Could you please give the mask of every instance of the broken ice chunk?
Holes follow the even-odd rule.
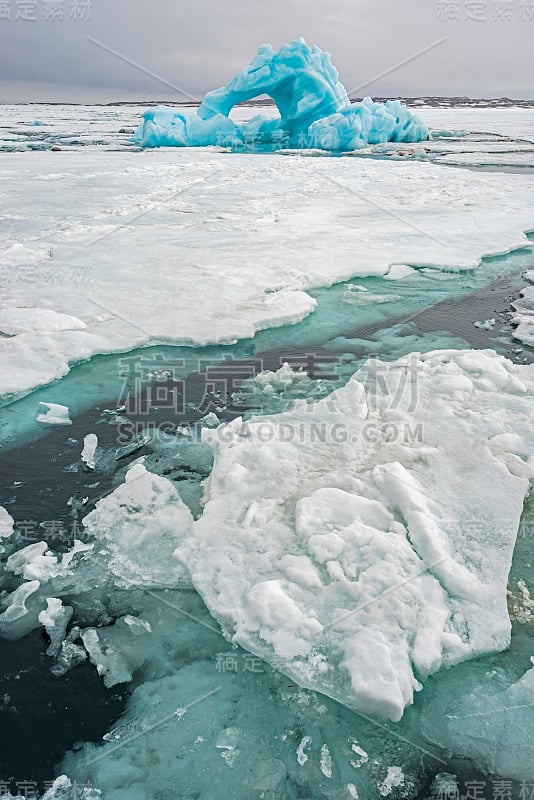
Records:
[[[98,443],[98,437],[92,433],[84,436],[84,446],[81,455],[82,461],[87,465],[89,469],[94,470],[95,466],[95,454]]]
[[[40,413],[37,417],[37,421],[44,424],[55,425],[71,425],[72,422],[69,416],[69,410],[67,406],[53,403],[40,402],[40,405],[48,409],[45,413]]]
[[[73,609],[68,606],[64,607],[61,600],[57,598],[46,598],[47,609],[41,612],[38,617],[50,638],[51,642],[47,650],[47,654],[51,656],[55,656],[59,653],[61,646],[66,634],[67,625],[73,613]]]

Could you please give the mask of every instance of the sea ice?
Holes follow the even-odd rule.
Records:
[[[4,507],[0,506],[0,556],[5,550],[2,544],[2,539],[8,539],[13,534],[14,528],[14,520]]]
[[[61,599],[55,598],[46,598],[47,608],[38,615],[39,622],[41,622],[50,638],[50,644],[47,650],[47,654],[51,656],[55,656],[59,653],[62,643],[65,638],[68,624],[73,612],[72,607],[64,607]]]
[[[461,753],[463,757],[471,759],[484,771],[510,779],[534,781],[534,764],[532,760],[532,742],[531,733],[534,723],[534,668],[529,669],[523,676],[512,682],[504,670],[486,669],[473,664],[473,669],[460,668],[445,676],[425,705],[422,720],[424,733],[429,740],[448,750]]]
[[[69,411],[68,407],[60,404],[41,402],[39,404],[48,410],[44,413],[40,413],[37,417],[37,421],[44,424],[53,425],[71,425],[72,422],[69,416]]]
[[[184,581],[184,571],[172,557],[172,553],[192,524],[192,514],[182,501],[172,482],[165,478],[150,473],[142,463],[135,463],[126,474],[125,481],[110,495],[98,502],[96,509],[83,519],[83,523],[87,532],[106,550],[109,570],[114,574],[118,585],[123,587],[142,586],[149,588],[172,587]]]
[[[89,469],[94,470],[95,468],[95,455],[98,444],[98,437],[92,433],[86,435],[84,438],[84,444],[81,455],[82,461],[86,464]]]
[[[496,322],[496,318],[491,318],[493,319],[489,319],[482,321],[478,321],[474,323],[474,327],[480,329],[487,330],[491,330],[495,328]]]
[[[3,310],[42,307],[79,320],[67,330],[28,331],[0,339],[0,395],[8,400],[66,375],[71,365],[100,354],[125,351],[152,344],[227,344],[256,335],[261,330],[299,322],[314,311],[318,303],[307,291],[356,277],[390,275],[394,265],[444,268],[453,272],[478,268],[481,256],[502,253],[529,243],[523,232],[533,227],[534,188],[528,176],[481,174],[429,164],[339,159],[293,159],[243,154],[231,159],[206,150],[158,150],[142,165],[133,160],[125,171],[123,153],[108,153],[104,163],[97,152],[68,153],[68,173],[58,175],[53,153],[17,153],[17,171],[2,161],[0,212],[7,215],[15,207],[21,219],[0,236],[0,278]],[[9,254],[16,240],[35,254],[16,263]],[[354,311],[354,324],[367,317],[362,292]],[[23,191],[18,170],[28,171],[36,190]],[[407,299],[405,311],[418,310],[421,302]],[[53,215],[46,199],[51,192],[57,199]],[[491,271],[483,264],[476,278]]]
[[[503,167],[507,166],[512,167],[519,167],[530,168],[534,167],[534,148],[526,152],[492,153],[477,152],[473,153],[463,153],[451,154],[437,158],[436,163],[460,166]]]
[[[106,800],[143,800],[158,796],[173,796],[177,785],[183,798],[250,800],[303,797],[316,800],[346,796],[349,783],[362,799],[381,800],[377,787],[386,780],[389,766],[402,763],[405,776],[418,775],[420,756],[411,733],[409,742],[400,740],[381,725],[370,723],[322,696],[303,690],[262,662],[223,641],[196,592],[172,590],[154,593],[127,592],[115,597],[116,605],[144,604],[143,618],[151,624],[151,637],[132,644],[147,660],[136,677],[125,713],[101,743],[87,743],[66,756],[59,769],[73,780],[100,788]],[[100,649],[123,654],[127,643],[111,636],[120,623],[97,630]],[[351,748],[357,735],[361,752],[370,755],[364,759]],[[104,669],[105,663],[94,649],[95,658]]]
[[[516,327],[514,331],[514,338],[529,346],[534,347],[534,286],[528,286],[521,291],[519,299],[512,303],[514,311],[512,318],[512,322]],[[526,276],[529,281],[534,282],[534,272],[528,271]]]
[[[235,421],[203,435],[215,454],[214,470],[206,483],[204,512],[175,553],[189,570],[193,583],[231,640],[264,658],[305,687],[314,688],[363,713],[398,721],[428,675],[473,656],[506,648],[511,638],[506,601],[506,584],[524,500],[533,472],[534,429],[531,422],[534,366],[517,366],[491,351],[440,351],[421,356],[413,354],[392,364],[370,361],[344,388],[312,405],[300,400],[284,415]]]
[[[232,147],[259,144],[270,144],[278,148],[291,146],[332,151],[352,151],[383,142],[413,142],[428,139],[427,125],[398,101],[375,103],[368,97],[360,103],[351,103],[328,54],[316,47],[310,48],[302,38],[287,44],[275,53],[271,45],[262,46],[253,62],[241,70],[228,85],[207,94],[197,112],[185,112],[172,107],[160,106],[144,112],[144,120],[133,139],[144,147],[221,145]],[[242,126],[228,117],[235,105],[265,94],[269,95],[277,105],[280,115],[279,120],[258,115]]]
[[[83,330],[86,326],[82,321],[75,317],[42,308],[1,308],[0,313],[0,332],[12,336],[30,332],[43,333],[71,330]]]
[[[387,775],[382,784],[378,787],[380,795],[383,797],[389,797],[395,788],[402,786],[404,782],[404,775],[402,769],[396,766],[388,767]]]
[[[26,604],[30,597],[36,593],[40,587],[40,582],[36,580],[23,583],[6,598],[8,602],[7,608],[0,614],[0,629],[5,636],[5,625],[11,625],[17,622],[28,614],[28,609]]]

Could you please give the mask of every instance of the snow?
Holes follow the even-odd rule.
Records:
[[[40,333],[53,331],[80,330],[85,328],[85,324],[75,317],[45,309],[35,308],[5,308],[0,310],[0,332],[12,336],[28,332],[36,332]]]
[[[205,486],[205,511],[176,550],[176,558],[188,568],[194,585],[230,640],[269,661],[302,686],[314,688],[363,713],[398,721],[429,674],[478,655],[508,647],[511,627],[506,605],[506,585],[524,499],[534,472],[534,432],[530,419],[534,381],[534,366],[517,366],[492,351],[440,351],[421,356],[413,354],[392,364],[370,361],[345,387],[312,405],[298,400],[291,411],[275,416],[236,421],[202,435],[216,456],[213,471]]]
[[[384,104],[374,103],[370,97],[359,103],[351,104],[344,86],[340,82],[330,56],[316,47],[310,48],[302,38],[287,44],[276,53],[271,45],[261,46],[253,62],[241,70],[228,85],[206,95],[197,112],[188,112],[161,105],[144,113],[144,120],[133,139],[144,147],[202,147],[213,145],[236,147],[267,143],[279,148],[289,145],[332,151],[357,150],[383,141],[414,142],[427,139],[428,130],[422,121],[398,101],[388,101]],[[277,105],[281,117],[273,119],[260,114],[242,125],[228,117],[234,106],[265,94],[269,95]]]
[[[534,144],[534,138],[532,134],[534,122],[534,108],[515,107],[502,109],[494,108],[438,108],[425,106],[418,109],[425,121],[432,130],[438,130],[479,133],[481,138],[487,138],[487,133],[502,137]]]
[[[44,413],[38,414],[37,421],[43,424],[63,426],[61,425],[71,425],[72,421],[69,416],[69,411],[68,407],[60,404],[41,402],[38,404],[48,410]]]
[[[455,270],[476,269],[483,255],[503,253],[528,243],[523,231],[533,229],[534,186],[527,176],[469,172],[417,162],[404,163],[357,159],[292,159],[269,155],[228,155],[210,151],[181,149],[138,153],[107,152],[105,160],[94,150],[64,153],[61,173],[54,152],[17,153],[5,157],[0,168],[3,189],[0,210],[7,218],[0,241],[1,312],[13,323],[21,308],[44,309],[62,317],[46,317],[48,328],[0,337],[0,395],[8,400],[65,376],[72,365],[100,353],[123,351],[155,343],[194,344],[228,343],[254,336],[261,329],[300,322],[317,307],[309,290],[364,275],[398,277],[397,266],[432,266]],[[13,246],[23,247],[24,256],[13,257]],[[17,209],[17,219],[9,219],[13,208]],[[53,193],[53,209],[46,200]]]

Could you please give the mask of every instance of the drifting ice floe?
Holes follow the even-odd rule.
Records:
[[[37,421],[43,424],[54,425],[71,425],[72,422],[69,416],[69,411],[68,407],[60,404],[52,403],[40,402],[40,405],[47,409],[45,413],[38,414]]]
[[[269,144],[279,148],[285,147],[314,148],[329,151],[354,151],[372,144],[388,142],[414,142],[428,139],[428,129],[422,121],[398,101],[375,103],[368,96],[363,102],[352,104],[327,53],[316,47],[310,48],[302,38],[289,43],[275,53],[271,45],[262,46],[253,62],[241,70],[227,86],[207,94],[197,112],[184,112],[172,107],[159,106],[145,112],[144,120],[133,139],[145,147],[222,145],[233,147],[246,145]],[[260,114],[241,126],[228,117],[233,106],[268,93],[278,107],[280,118],[274,120]]]
[[[173,550],[179,542],[184,530],[188,531],[194,518],[184,504],[171,481],[148,472],[142,463],[136,463],[128,470],[124,483],[110,495],[98,502],[97,508],[84,519],[84,525],[89,534],[107,548],[109,569],[115,575],[119,586],[174,587],[185,577],[183,571],[172,557]]]
[[[314,688],[366,714],[398,720],[427,675],[477,655],[506,648],[511,637],[506,602],[506,585],[524,499],[534,470],[534,430],[530,419],[534,380],[534,367],[519,367],[490,351],[440,351],[421,356],[413,355],[391,364],[369,362],[344,388],[312,405],[300,400],[289,413],[245,421],[239,419],[203,436],[215,453],[215,466],[206,488],[206,509],[175,554],[190,572],[193,583],[231,640],[264,658],[305,687]]]
[[[96,435],[91,433],[86,435],[84,438],[84,445],[81,454],[81,459],[89,469],[94,470],[95,468],[95,455],[98,444],[98,439]]]

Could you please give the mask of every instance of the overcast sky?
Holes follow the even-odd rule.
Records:
[[[534,99],[534,0],[329,0],[196,0],[156,0],[93,0],[90,9],[87,0],[0,0],[0,102],[51,101],[105,102],[114,100],[183,99],[180,94],[88,40],[89,36],[192,95],[201,97],[207,90],[225,84],[239,68],[250,61],[262,43],[270,42],[277,47],[299,36],[331,53],[341,78],[352,95],[368,94],[381,96],[462,95],[486,97],[505,96]],[[375,78],[446,37],[446,41],[381,78]],[[361,92],[351,91],[367,81],[373,81]]]

